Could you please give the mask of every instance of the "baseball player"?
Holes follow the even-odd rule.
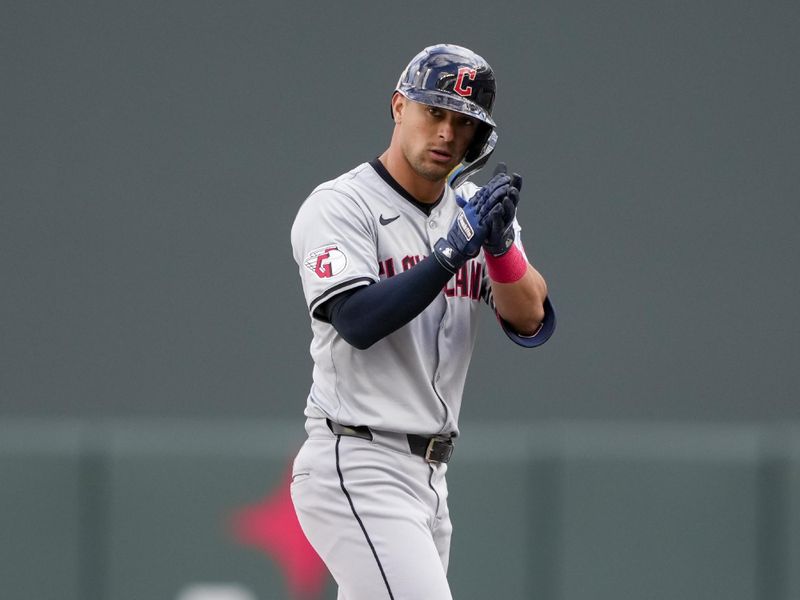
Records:
[[[464,47],[442,44],[423,49],[404,69],[390,101],[394,128],[388,149],[381,156],[315,188],[302,205],[291,230],[291,241],[311,319],[313,380],[305,411],[308,437],[294,461],[291,494],[302,529],[339,584],[339,600],[443,600],[452,598],[446,578],[451,532],[445,475],[459,431],[458,421],[465,378],[475,340],[479,306],[489,304],[509,338],[521,346],[535,347],[547,341],[556,325],[544,279],[526,258],[515,216],[522,180],[501,166],[481,189],[464,179],[487,161],[497,139],[491,114],[495,98],[495,75],[486,60]]]

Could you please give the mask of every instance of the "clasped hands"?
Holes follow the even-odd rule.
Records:
[[[434,254],[441,264],[454,274],[468,259],[477,256],[482,246],[489,253],[494,256],[501,256],[507,252],[514,242],[515,234],[513,225],[522,181],[521,176],[515,173],[508,175],[505,163],[499,163],[495,169],[492,178],[467,201],[459,196],[455,197],[460,210],[453,222],[446,238],[440,238],[434,246]]]

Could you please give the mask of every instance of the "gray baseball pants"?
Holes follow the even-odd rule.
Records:
[[[306,422],[308,437],[294,461],[292,474],[291,495],[299,521],[308,539],[327,566],[339,586],[338,600],[448,600],[452,598],[446,576],[452,527],[447,506],[446,464],[426,462],[424,458],[410,453],[406,435],[373,431],[373,440],[333,434],[325,419],[309,418]]]

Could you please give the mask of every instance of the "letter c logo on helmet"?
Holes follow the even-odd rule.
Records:
[[[469,97],[473,93],[473,88],[469,86],[464,87],[463,82],[465,77],[471,81],[475,79],[477,74],[476,69],[468,67],[459,67],[457,78],[453,89],[458,94],[465,97]]]

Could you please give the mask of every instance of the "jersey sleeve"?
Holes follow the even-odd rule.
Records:
[[[291,240],[294,258],[298,266],[306,303],[312,317],[320,318],[315,310],[327,300],[342,292],[379,281],[377,253],[376,233],[373,220],[356,200],[343,192],[330,188],[318,188],[305,201],[298,212],[291,230]]]

